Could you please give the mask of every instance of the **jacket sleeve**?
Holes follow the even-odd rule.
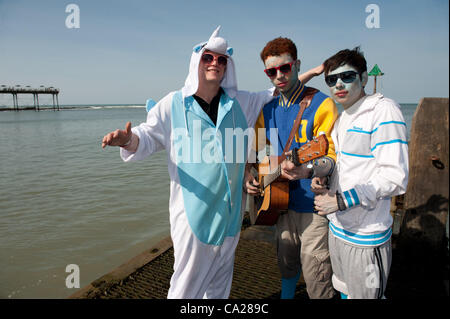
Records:
[[[329,143],[329,147],[327,156],[331,158],[336,162],[336,156],[334,143],[331,137],[331,132],[333,128],[335,122],[338,116],[338,111],[336,106],[333,100],[328,97],[322,102],[317,111],[314,117],[314,127],[313,132],[314,136],[318,136],[321,132],[325,133]]]
[[[141,160],[154,153],[167,148],[167,143],[170,143],[171,123],[170,113],[173,94],[171,93],[158,102],[147,114],[147,121],[137,126],[132,128],[132,132],[139,137],[139,142],[137,150],[133,153],[121,148],[120,149],[120,155],[124,162]]]
[[[266,138],[265,130],[264,115],[262,109],[256,121],[255,126],[255,137],[254,142],[252,148],[257,152],[258,152],[264,149],[269,142]]]
[[[273,95],[274,91],[274,87],[264,91],[256,92],[238,91],[237,98],[245,115],[247,120],[248,126],[253,128],[258,117],[264,105],[268,103],[275,97]]]
[[[346,202],[348,208],[359,205],[365,206],[371,209],[375,207],[378,199],[404,194],[407,187],[409,168],[407,131],[405,122],[399,106],[393,101],[385,98],[381,103],[376,106],[376,111],[374,119],[374,124],[371,133],[371,151],[376,162],[376,166],[366,183],[355,185],[354,188],[343,191],[343,197]]]

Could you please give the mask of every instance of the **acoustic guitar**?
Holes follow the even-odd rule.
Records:
[[[274,225],[276,222],[281,211],[288,209],[289,197],[289,180],[281,178],[281,162],[286,158],[294,162],[297,166],[328,154],[328,141],[325,134],[318,136],[301,147],[292,151],[291,155],[273,156],[266,156],[258,166],[258,179],[261,190],[261,196],[254,196],[255,206],[257,213],[255,223],[257,225]]]

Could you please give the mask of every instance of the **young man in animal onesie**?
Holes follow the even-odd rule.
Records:
[[[351,50],[342,50],[324,62],[325,80],[335,101],[340,103],[344,109],[335,123],[332,134],[337,156],[337,168],[334,172],[329,190],[323,187],[324,181],[318,178],[313,180],[312,186],[317,194],[315,198],[315,208],[320,216],[327,216],[329,220],[329,247],[333,272],[332,280],[334,288],[340,292],[342,298],[383,298],[391,263],[392,253],[391,249],[392,219],[390,212],[391,197],[405,193],[408,179],[408,153],[406,125],[399,104],[379,93],[366,95],[364,88],[368,80],[366,60],[358,48]]]
[[[168,157],[168,167],[170,178],[170,231],[174,249],[174,270],[167,298],[228,298],[232,281],[234,254],[239,238],[242,220],[241,206],[243,205],[242,184],[247,155],[248,135],[244,134],[241,139],[229,134],[239,134],[253,127],[262,106],[273,98],[273,90],[256,93],[238,91],[232,52],[225,39],[219,36],[217,27],[207,42],[201,43],[194,47],[190,62],[189,73],[182,89],[170,93],[160,100],[148,113],[146,122],[132,128],[129,121],[124,130],[117,130],[106,135],[101,146],[120,146],[120,155],[125,162],[141,160],[158,151],[166,149]]]

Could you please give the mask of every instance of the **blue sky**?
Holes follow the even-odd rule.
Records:
[[[319,64],[339,50],[360,45],[371,69],[376,62],[385,74],[379,83],[379,91],[401,103],[416,103],[424,96],[449,97],[449,0],[424,0],[414,1],[398,0],[380,1],[345,0],[291,1],[239,0],[217,1],[131,0],[127,1],[85,0],[62,1],[58,0],[0,0],[0,84],[11,85],[52,86],[60,88],[60,104],[143,104],[148,97],[158,100],[168,93],[181,88],[187,75],[192,46],[206,40],[218,24],[222,26],[221,34],[233,48],[239,88],[252,91],[263,90],[271,85],[263,70],[263,65],[258,56],[266,42],[278,36],[289,37],[296,43],[304,71]],[[77,4],[80,9],[80,29],[66,29],[66,6],[71,3]],[[380,7],[380,28],[367,28],[365,22],[368,14],[365,9],[372,2]],[[328,94],[328,89],[321,75],[308,83]],[[367,90],[370,94],[373,89],[373,78],[370,78]]]

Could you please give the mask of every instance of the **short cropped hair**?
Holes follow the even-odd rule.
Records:
[[[268,42],[259,55],[264,63],[268,56],[279,56],[285,53],[290,54],[293,59],[297,61],[297,50],[296,46],[293,41],[287,38],[278,37]]]
[[[360,75],[367,70],[367,64],[363,54],[360,50],[359,46],[351,50],[347,49],[340,51],[326,60],[323,64],[324,64],[324,74],[326,75],[330,72],[343,65],[348,64],[356,69]]]

